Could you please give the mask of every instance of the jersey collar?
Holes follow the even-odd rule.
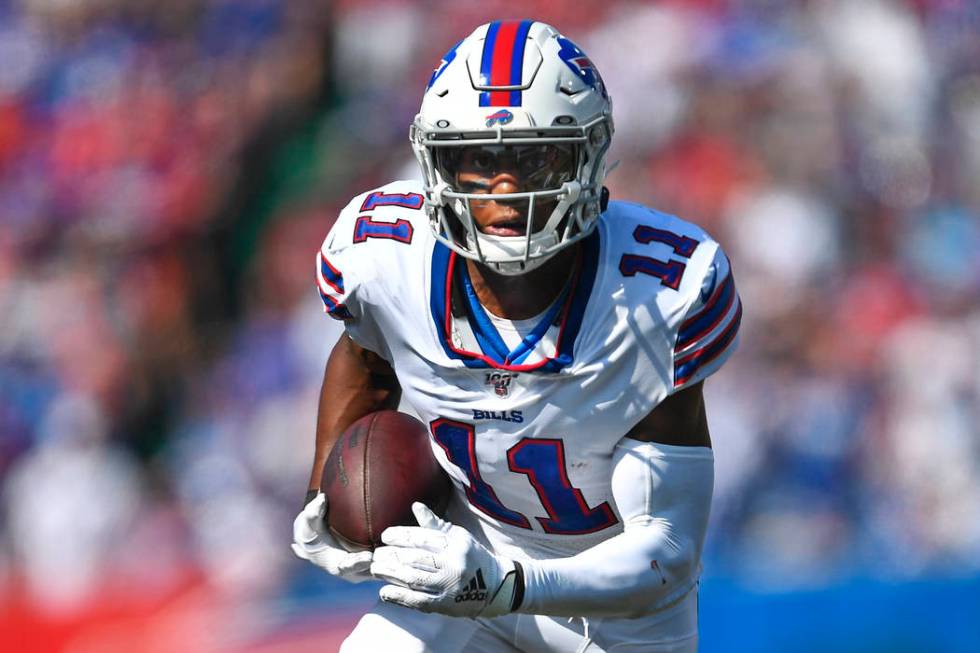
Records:
[[[432,258],[430,308],[440,343],[450,359],[460,360],[469,368],[492,368],[518,372],[540,371],[557,372],[573,362],[574,344],[582,325],[583,317],[595,281],[599,256],[599,231],[581,241],[579,260],[572,282],[529,335],[512,351],[508,349],[478,300],[460,257],[443,244],[436,241]],[[462,288],[468,320],[482,351],[470,351],[456,346],[451,339],[452,311],[452,292],[454,282]],[[532,364],[522,363],[542,338],[552,324],[557,321],[559,326],[556,350],[553,355]]]

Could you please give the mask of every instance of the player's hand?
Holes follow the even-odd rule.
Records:
[[[435,612],[458,617],[497,616],[511,612],[516,580],[515,562],[494,555],[462,528],[442,520],[423,504],[415,502],[413,511],[421,527],[388,527],[382,534],[382,541],[387,545],[375,549],[371,570],[374,576],[390,583],[380,589],[380,599],[426,612]]]
[[[321,492],[303,508],[294,521],[293,528],[294,541],[291,546],[295,554],[302,559],[306,560],[334,575],[355,583],[372,579],[369,570],[372,559],[372,551],[349,552],[340,545],[326,527],[324,518],[327,512],[327,503],[325,495]]]

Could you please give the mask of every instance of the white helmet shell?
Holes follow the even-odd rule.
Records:
[[[523,274],[592,232],[601,211],[602,184],[605,176],[605,157],[613,132],[611,102],[598,71],[581,49],[544,22],[526,21],[497,21],[481,26],[451,49],[433,72],[410,133],[413,149],[423,170],[428,217],[436,237],[459,254],[482,263],[501,274]],[[573,177],[556,188],[495,195],[495,200],[528,202],[526,236],[492,236],[479,231],[472,216],[470,201],[486,200],[486,195],[458,192],[451,179],[445,179],[436,164],[436,149],[474,145],[554,144],[572,144],[578,153]],[[550,200],[557,203],[542,229],[531,231],[535,200]]]

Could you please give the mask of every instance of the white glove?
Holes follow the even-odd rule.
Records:
[[[426,612],[435,612],[458,617],[493,617],[512,612],[518,573],[514,561],[494,555],[462,528],[442,520],[423,504],[416,501],[411,507],[421,527],[388,527],[382,534],[382,540],[387,546],[376,548],[370,570],[374,576],[392,583],[380,588],[380,599]]]
[[[345,550],[327,528],[324,518],[327,512],[327,503],[325,495],[321,492],[303,508],[294,521],[293,528],[294,541],[291,546],[295,554],[300,558],[308,561],[334,575],[354,583],[372,579],[369,570],[372,558],[372,551],[364,551],[352,553]]]

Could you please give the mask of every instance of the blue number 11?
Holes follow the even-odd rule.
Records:
[[[536,517],[545,532],[556,534],[584,534],[598,531],[615,524],[617,520],[608,502],[603,502],[592,509],[588,506],[580,490],[571,485],[567,474],[563,440],[559,439],[538,439],[524,438],[507,451],[509,470],[527,476],[549,517]],[[485,482],[480,475],[475,454],[475,429],[472,425],[445,419],[437,419],[430,424],[433,435],[452,463],[456,465],[466,474],[469,484],[466,490],[468,500],[481,511],[500,521],[523,528],[531,529],[527,516],[503,506],[490,485]]]

